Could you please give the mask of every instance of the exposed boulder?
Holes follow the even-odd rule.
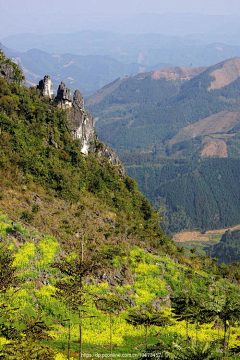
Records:
[[[40,91],[42,96],[48,97],[50,98],[54,98],[53,87],[52,81],[48,75],[47,75],[43,77],[45,78],[39,81],[39,85],[37,87]]]

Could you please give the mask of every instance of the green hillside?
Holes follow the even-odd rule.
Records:
[[[8,360],[58,360],[107,357],[140,358],[145,351],[163,353],[163,359],[189,359],[189,354],[201,353],[202,359],[207,359],[206,350],[213,358],[238,359],[239,340],[237,340],[239,315],[238,265],[218,266],[212,257],[199,257],[185,258],[183,249],[175,246],[159,227],[158,215],[139,191],[134,180],[121,173],[97,152],[103,145],[96,139],[95,151],[87,156],[80,153],[79,141],[73,140],[67,129],[67,119],[65,111],[60,110],[52,100],[42,97],[35,88],[27,89],[21,82],[21,71],[1,53],[0,66],[7,64],[13,66],[13,76],[7,81],[0,78],[0,293],[0,358]],[[219,324],[219,330],[214,325]]]

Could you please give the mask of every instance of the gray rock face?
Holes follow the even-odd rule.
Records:
[[[12,80],[14,76],[14,71],[13,67],[9,64],[2,64],[0,67],[0,73],[1,77],[2,77],[7,80]]]
[[[94,145],[96,137],[94,127],[94,118],[86,111],[84,107],[84,103],[82,95],[78,89],[74,93],[73,100],[71,108],[67,111],[68,123],[69,123],[68,127],[70,131],[75,139],[79,139],[81,142],[81,152],[84,154],[88,154],[89,150],[94,151]]]
[[[69,131],[71,132],[74,139],[79,139],[81,143],[81,152],[87,155],[90,150],[94,151],[95,130],[94,129],[94,118],[85,110],[83,97],[79,90],[76,90],[74,93],[73,100],[70,89],[66,88],[65,84],[62,81],[59,86],[56,99],[55,99],[59,107],[67,111],[68,127]]]
[[[84,109],[84,100],[82,95],[80,91],[78,89],[74,92],[73,99],[73,103],[78,107],[80,108],[78,109]]]
[[[52,81],[48,75],[44,76],[44,79],[39,81],[39,85],[37,87],[40,91],[42,96],[45,96],[50,98],[54,98],[53,87]]]
[[[61,82],[58,88],[56,100],[58,104],[58,106],[62,108],[63,109],[67,109],[71,107],[72,105],[72,97],[70,89],[67,88],[63,82]]]

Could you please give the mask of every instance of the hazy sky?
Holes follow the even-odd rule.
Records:
[[[113,13],[129,14],[145,12],[154,12],[158,13],[171,12],[190,12],[210,14],[240,14],[240,5],[239,0],[202,0],[197,2],[196,0],[167,0],[163,1],[159,0],[122,0],[120,1],[108,0],[29,0],[0,0],[1,8],[1,14],[4,13],[7,15],[11,13],[24,13],[29,14],[33,13],[62,12],[70,13],[76,11],[85,13],[94,11],[105,14],[115,14]]]
[[[123,15],[131,15],[141,13],[157,13],[159,14],[168,12],[179,13],[228,14],[240,15],[240,7],[239,0],[203,0],[199,1],[193,0],[123,0],[119,1],[113,0],[0,0],[0,38],[10,34],[26,32],[33,32],[44,33],[58,31],[61,27],[68,31],[81,30],[89,24],[95,24],[100,21],[109,16],[116,17]]]

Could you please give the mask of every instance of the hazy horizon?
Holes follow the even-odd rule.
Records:
[[[203,0],[198,4],[189,0],[183,0],[181,3],[176,0],[170,0],[166,2],[160,2],[156,0],[143,1],[131,0],[123,0],[119,3],[115,3],[110,0],[102,0],[100,3],[95,0],[82,1],[74,0],[69,0],[67,4],[62,0],[52,0],[51,2],[44,0],[37,2],[30,0],[23,0],[20,2],[16,0],[0,0],[0,12],[1,16],[0,29],[0,39],[12,34],[31,33],[43,34],[52,33],[67,33],[82,30],[107,30],[116,27],[117,31],[124,31],[124,23],[121,29],[121,22],[125,19],[129,21],[135,16],[141,15],[144,23],[144,14],[161,15],[165,14],[169,18],[173,18],[179,14],[183,17],[182,26],[184,35],[188,29],[184,32],[185,18],[188,26],[190,21],[194,22],[197,15],[211,15],[211,22],[216,22],[216,26],[229,21],[229,16],[233,18],[240,16],[240,9],[238,0],[230,0],[227,2],[224,0],[213,0],[211,1]],[[197,32],[198,24],[196,23],[194,32]],[[140,27],[144,29],[143,24],[139,24]],[[195,24],[191,24],[193,29]],[[177,35],[178,29],[175,30]],[[145,24],[146,29],[148,24]],[[136,32],[136,29],[131,30]]]

